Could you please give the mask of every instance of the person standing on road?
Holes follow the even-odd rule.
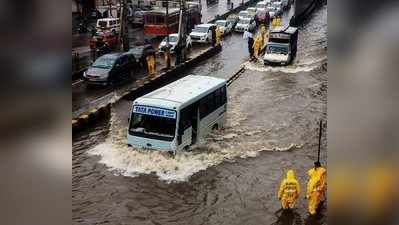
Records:
[[[212,47],[215,47],[216,45],[216,27],[214,26],[212,26],[211,30],[212,34],[211,32],[212,36],[211,34],[212,38]]]
[[[291,209],[294,207],[295,203],[299,196],[300,192],[300,186],[298,181],[296,180],[295,175],[293,170],[288,170],[286,174],[286,178],[284,178],[280,185],[280,187],[278,193],[278,198],[280,201],[283,209]]]
[[[308,183],[307,184],[307,191],[306,198],[308,201],[308,212],[312,215],[316,214],[316,212],[320,202],[325,198],[326,191],[327,187],[326,180],[326,170],[325,168],[321,166],[320,162],[315,162],[315,166],[308,171],[309,179]]]
[[[253,56],[253,44],[254,42],[253,35],[250,31],[246,30],[245,30],[243,35],[243,39],[246,40],[247,38],[248,44],[248,49],[250,56],[251,60]]]

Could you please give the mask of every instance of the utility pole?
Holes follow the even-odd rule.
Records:
[[[320,155],[321,145],[322,129],[322,120],[320,120],[319,129],[319,137],[318,150],[317,163],[321,164],[320,163]]]
[[[166,54],[166,68],[170,69],[169,68],[171,67],[170,52],[169,35],[169,0],[166,0],[166,29],[167,33],[166,44],[166,49],[164,54]]]
[[[178,41],[176,47],[175,46],[176,52],[176,61],[175,65],[177,66],[178,65],[186,60],[186,31],[187,27],[186,26],[186,22],[187,18],[186,13],[185,0],[180,0],[180,15],[179,20],[178,37]]]
[[[118,38],[120,40],[121,48],[123,51],[128,51],[129,49],[129,44],[127,20],[127,4],[126,0],[122,0],[121,2],[120,19],[120,30]]]

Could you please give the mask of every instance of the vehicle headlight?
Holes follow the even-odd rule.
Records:
[[[87,77],[86,72],[85,70],[83,73],[83,77],[86,78]]]

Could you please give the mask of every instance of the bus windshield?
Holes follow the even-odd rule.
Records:
[[[288,45],[278,45],[274,44],[276,45],[268,45],[266,51],[268,53],[273,53],[282,54],[286,54],[284,55],[288,54]]]
[[[175,135],[176,123],[176,119],[169,118],[143,114],[137,113],[133,113],[129,130],[129,132],[131,135],[143,137],[147,138],[163,140],[168,141],[172,141]]]

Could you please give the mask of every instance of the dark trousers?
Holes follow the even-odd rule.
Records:
[[[253,38],[248,38],[248,50],[251,58],[252,57],[253,57],[254,52],[253,48],[253,44],[254,42]]]

